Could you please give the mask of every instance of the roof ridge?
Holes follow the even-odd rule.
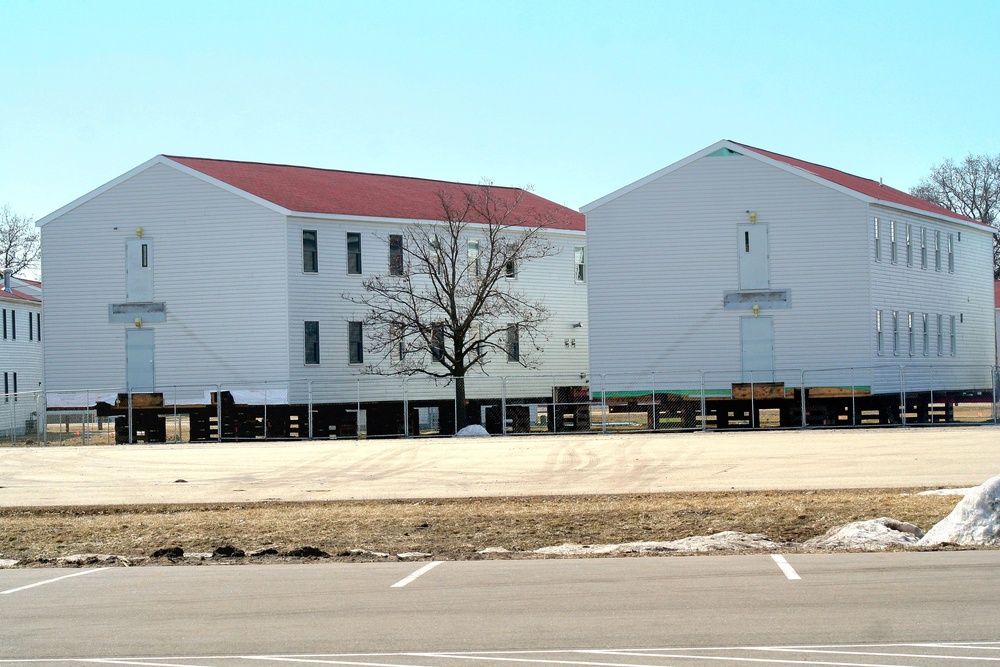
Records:
[[[362,176],[372,176],[403,179],[418,181],[475,187],[482,187],[483,184],[470,183],[461,181],[457,181],[371,172],[318,167],[280,163],[274,163],[257,161],[237,160],[221,158],[207,158],[203,157],[162,154],[163,157],[173,160],[193,160],[217,162],[223,162],[231,164],[253,165],[299,169],[346,174],[352,174]],[[490,187],[508,190],[530,192],[524,188],[515,186],[508,186],[491,184]]]
[[[729,140],[734,144],[765,154],[775,155],[796,162],[810,165],[832,171],[875,184],[876,182],[881,187],[889,188],[901,192],[905,192],[882,182],[863,176],[858,175],[844,170],[777,152]]]

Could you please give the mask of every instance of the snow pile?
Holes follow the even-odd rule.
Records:
[[[534,553],[549,555],[567,555],[571,556],[622,553],[693,552],[741,551],[752,550],[774,550],[787,546],[772,541],[760,534],[750,534],[733,531],[726,531],[707,536],[695,536],[672,541],[655,542],[649,541],[618,544],[605,544],[583,545],[569,543],[557,546],[545,547],[534,550]]]
[[[828,530],[824,535],[805,541],[804,546],[809,548],[828,549],[884,549],[891,546],[914,546],[923,535],[922,531],[915,525],[886,517],[871,520],[854,522]]]
[[[931,546],[947,543],[962,545],[1000,545],[1000,474],[987,481],[967,494],[947,517],[932,527],[920,541],[918,546]]]
[[[482,426],[477,424],[464,427],[455,434],[455,437],[491,437],[489,432]]]
[[[967,488],[939,489],[920,492],[916,495],[924,496],[936,495],[966,495],[978,487],[971,487]]]

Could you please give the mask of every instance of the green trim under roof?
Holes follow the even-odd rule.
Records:
[[[707,157],[722,156],[731,156],[735,155],[740,157],[742,154],[733,150],[724,147],[717,150],[707,155]]]

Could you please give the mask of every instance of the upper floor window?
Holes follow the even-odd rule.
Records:
[[[923,356],[929,356],[929,317],[927,313],[922,313],[922,324]]]
[[[467,244],[467,259],[469,267],[469,273],[473,276],[479,277],[481,272],[480,251],[480,240],[469,240]]]
[[[920,241],[921,263],[921,269],[927,269],[928,262],[927,253],[927,230],[923,226],[920,231]]]
[[[388,266],[390,275],[403,275],[404,269],[403,236],[398,234],[389,234],[388,261]]]
[[[399,363],[405,360],[405,355],[406,351],[405,344],[405,328],[403,324],[398,322],[390,324],[390,361],[393,363]]]
[[[941,246],[941,233],[939,230],[935,230],[935,270],[940,271],[942,267]]]
[[[317,230],[303,230],[302,237],[303,272],[308,273],[313,273],[318,272],[318,255]]]
[[[941,314],[937,314],[937,356],[943,356],[943,338],[944,334],[943,329],[943,317]]]
[[[578,246],[574,248],[575,270],[575,278],[576,282],[586,282],[585,248],[582,246]]]
[[[517,278],[518,272],[517,262],[514,260],[510,260],[505,265],[505,277],[509,279],[513,279]]]
[[[348,232],[346,236],[347,242],[347,274],[362,274],[361,233]]]
[[[906,246],[906,263],[908,267],[913,267],[913,255],[912,232],[912,225],[907,223],[905,240]]]
[[[907,316],[908,336],[908,352],[910,356],[914,356],[916,352],[915,344],[914,313],[910,312]]]
[[[948,244],[947,248],[948,258],[948,271],[953,274],[955,269],[954,246],[954,235],[950,233],[948,235]]]
[[[874,220],[874,246],[875,262],[881,262],[881,247],[880,224],[880,220],[876,217]]]
[[[890,255],[891,263],[896,264],[897,262],[897,252],[896,221],[890,221]]]

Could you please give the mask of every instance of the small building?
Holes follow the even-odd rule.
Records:
[[[387,271],[392,258],[391,237],[412,224],[433,224],[443,218],[439,192],[478,187],[434,180],[270,164],[160,155],[40,220],[46,299],[46,386],[49,408],[97,407],[106,414],[134,416],[135,407],[124,394],[145,393],[154,418],[149,439],[161,440],[162,414],[189,414],[192,440],[221,437],[306,436],[326,437],[367,427],[368,434],[415,434],[420,419],[400,411],[404,403],[414,410],[439,406],[446,411],[450,389],[439,383],[365,376],[363,312],[342,296],[359,292],[364,278]],[[523,204],[560,221],[541,233],[559,252],[526,265],[515,277],[524,293],[543,295],[551,313],[541,368],[531,372],[500,358],[486,365],[490,376],[469,377],[469,399],[495,398],[503,394],[502,376],[518,376],[506,388],[513,395],[542,399],[553,394],[553,384],[584,384],[587,371],[586,337],[579,334],[586,319],[586,285],[583,279],[584,217],[579,213],[527,192]],[[145,437],[135,423],[128,439]],[[450,420],[441,412],[442,431]],[[316,406],[337,404],[325,412]]]
[[[712,398],[732,401],[748,385],[775,385],[745,396],[784,396],[782,423],[859,423],[862,407],[878,407],[883,421],[906,420],[916,399],[918,417],[927,418],[929,405],[990,389],[994,347],[992,228],[870,179],[731,141],[721,141],[583,207],[587,220],[589,256],[590,367],[594,389],[613,399],[640,396],[707,397],[706,412],[712,412]],[[733,403],[720,403],[718,424],[723,426],[733,413]],[[846,397],[834,406],[806,400],[838,396]],[[864,397],[889,396],[884,402]]]
[[[35,434],[38,421],[38,413],[44,404],[41,398],[43,373],[42,317],[41,282],[11,276],[8,271],[4,276],[0,297],[0,318],[2,322],[2,337],[0,341],[0,366],[3,376],[3,401],[0,405],[0,436],[9,437]]]

